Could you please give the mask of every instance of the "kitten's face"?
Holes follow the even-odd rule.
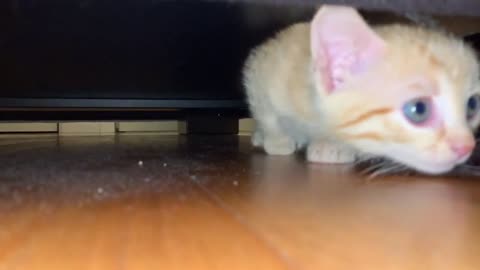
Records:
[[[311,44],[313,76],[317,91],[321,96],[319,107],[324,112],[331,129],[339,139],[366,153],[384,156],[426,173],[437,174],[447,172],[468,159],[475,145],[475,141],[472,130],[477,128],[480,120],[479,110],[480,106],[478,64],[474,51],[460,40],[442,33],[421,28],[395,25],[371,28],[352,7],[325,6],[318,11],[311,24]]]
[[[386,157],[425,173],[438,174],[447,172],[468,159],[475,144],[472,131],[478,127],[480,120],[480,89],[478,81],[478,67],[473,52],[452,42],[456,47],[449,48],[448,44],[443,44],[438,48],[432,48],[433,51],[425,52],[425,48],[402,48],[402,46],[391,46],[387,55],[380,66],[368,74],[351,80],[345,84],[343,90],[327,97],[326,111],[330,116],[338,136],[363,152]],[[444,57],[437,53],[445,53]]]

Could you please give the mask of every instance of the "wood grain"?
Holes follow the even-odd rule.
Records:
[[[449,177],[393,176],[369,180],[353,168],[346,166],[326,166],[306,163],[301,156],[269,157],[249,146],[248,137],[119,135],[115,136],[81,137],[29,136],[0,138],[0,269],[292,269],[477,269],[480,264],[480,184],[475,176]]]

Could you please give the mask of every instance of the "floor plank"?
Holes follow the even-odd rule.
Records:
[[[424,177],[420,176],[394,176],[369,179],[349,166],[326,166],[306,163],[300,156],[270,157],[250,147],[247,137],[121,135],[94,137],[57,137],[51,136],[7,138],[0,139],[0,269],[262,269],[477,269],[480,264],[480,183],[475,176]]]

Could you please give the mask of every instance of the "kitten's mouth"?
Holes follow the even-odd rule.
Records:
[[[415,170],[421,173],[433,175],[437,175],[444,174],[448,173],[452,171],[458,166],[466,162],[470,158],[466,157],[466,158],[457,159],[444,161],[436,162],[430,160],[426,161],[418,160],[410,160],[404,163]]]
[[[430,162],[432,161],[424,162],[418,162],[414,165],[410,165],[411,167],[420,172],[428,174],[435,175],[445,174],[450,172],[456,168],[457,166],[462,164],[466,162],[470,157],[471,156],[466,156],[464,157],[459,159],[447,161],[439,162]]]
[[[373,160],[364,164],[359,164],[361,169],[365,166],[367,171],[375,172],[372,170],[368,170],[368,167],[372,166],[375,167],[374,163],[375,164],[383,162],[384,160],[388,160],[394,163],[402,164],[405,168],[398,170],[392,170],[391,173],[400,172],[398,171],[405,172],[411,171],[409,172],[414,173],[416,172],[421,174],[434,175],[440,175],[448,173],[452,171],[458,164],[455,162],[430,162],[432,161],[426,162],[416,161],[412,162],[412,160],[406,161],[408,162],[397,160],[395,161],[386,157]]]
[[[419,172],[432,175],[438,175],[447,173],[451,171],[455,168],[457,164],[453,163],[432,163],[428,164],[421,164],[423,165],[418,164],[414,166],[410,166]]]
[[[379,157],[357,163],[356,168],[362,171],[371,173],[375,173],[376,169],[386,172],[381,174],[387,174],[404,173],[406,172],[415,174],[416,173],[430,175],[442,175],[447,174],[455,170],[457,167],[465,162],[465,160],[454,160],[438,162],[434,162],[430,160],[427,161],[423,160],[412,160],[414,159],[406,160],[402,160],[394,159],[387,157]],[[378,164],[382,164],[386,164],[386,166],[378,166]],[[396,165],[394,164],[400,164],[404,167]],[[387,169],[390,167],[391,169]]]

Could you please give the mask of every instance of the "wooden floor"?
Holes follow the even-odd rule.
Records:
[[[408,176],[368,179],[349,167],[306,164],[301,157],[269,157],[251,148],[246,137],[188,137],[141,135],[123,135],[114,137],[63,137],[43,136],[0,139],[0,270],[69,269],[135,270],[160,269],[401,269],[480,269],[480,181],[474,177],[428,178]]]

